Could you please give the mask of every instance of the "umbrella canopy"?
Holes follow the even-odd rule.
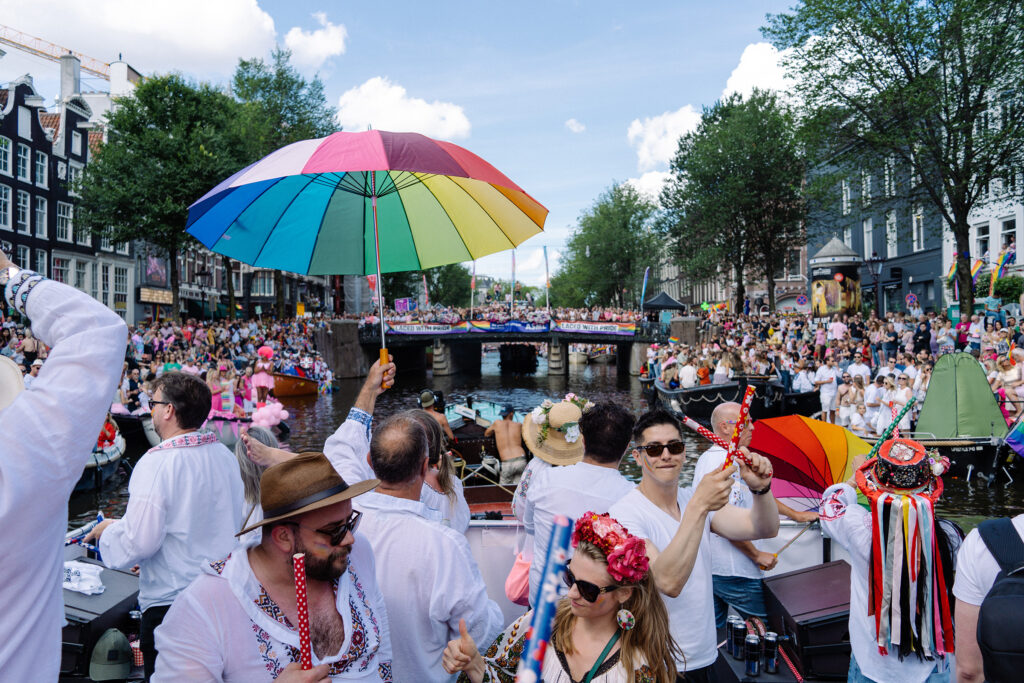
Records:
[[[750,448],[771,460],[776,478],[792,484],[794,490],[800,491],[800,495],[807,495],[808,491],[820,494],[831,485],[848,480],[853,473],[853,459],[858,455],[867,455],[872,448],[868,443],[843,427],[797,415],[763,419],[756,422]]]
[[[368,131],[356,133],[339,132],[324,138],[293,143],[274,152],[222,182],[189,208],[187,231],[212,250],[257,267],[279,269],[302,274],[371,274],[377,272],[374,223],[377,214],[381,273],[417,270],[474,259],[514,247],[542,230],[548,211],[492,165],[462,147],[418,134]]]
[[[644,310],[685,310],[687,306],[676,300],[663,291],[656,296],[644,302],[643,305]]]

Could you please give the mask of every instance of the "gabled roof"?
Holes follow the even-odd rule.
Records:
[[[9,91],[6,89],[0,89],[0,108],[5,107],[7,103]]]
[[[103,143],[103,135],[102,131],[92,130],[88,132],[88,145],[91,153],[96,153]]]
[[[42,128],[54,131],[57,131],[60,125],[61,115],[60,113],[54,113],[42,111],[39,111],[38,115],[40,124]]]

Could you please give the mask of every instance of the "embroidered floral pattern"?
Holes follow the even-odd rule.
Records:
[[[274,650],[270,635],[260,628],[257,624],[253,623],[252,626],[257,639],[258,647],[264,667],[275,679],[279,676],[283,669],[280,663],[278,655]]]
[[[654,672],[648,665],[643,665],[635,671],[634,678],[634,683],[656,683],[656,677]]]
[[[382,682],[387,683],[393,683],[391,661],[378,664],[378,673]]]
[[[820,510],[820,518],[825,521],[835,521],[844,515],[846,510],[846,505],[842,498],[842,491],[837,489],[825,500],[822,503]]]
[[[152,452],[175,448],[180,448],[197,447],[217,443],[219,439],[218,435],[212,432],[192,432],[174,438],[166,442],[152,448],[147,452]]]
[[[366,431],[368,441],[371,435],[372,421],[372,416],[359,408],[352,407],[348,414],[347,419],[355,421],[363,425]]]

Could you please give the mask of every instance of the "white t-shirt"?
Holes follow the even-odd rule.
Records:
[[[973,529],[966,537],[957,555],[957,568],[953,591],[955,597],[966,603],[978,606],[990,590],[999,572],[999,566],[982,539],[977,529]],[[1018,533],[1024,538],[1024,513],[1013,518],[1013,523]]]
[[[692,364],[688,363],[681,366],[679,370],[679,380],[682,388],[691,388],[697,385],[697,370]]]
[[[523,521],[526,532],[533,535],[533,556],[529,576],[530,596],[533,596],[541,580],[546,561],[555,515],[565,515],[572,522],[584,513],[590,511],[600,514],[608,511],[609,507],[632,489],[634,484],[623,477],[617,469],[581,462],[569,466],[544,469],[536,472],[526,495],[527,501]]]
[[[867,386],[870,381],[870,370],[868,366],[861,362],[857,361],[848,366],[847,371],[852,375],[860,375],[863,379],[865,386]]]
[[[692,571],[680,594],[674,598],[662,595],[669,617],[670,633],[683,652],[686,662],[676,661],[677,671],[694,670],[713,664],[718,655],[716,637],[711,572],[710,522],[712,515],[708,515]],[[624,498],[611,507],[609,513],[634,535],[650,540],[660,551],[667,547],[678,530],[680,523],[659,508],[634,487]],[[677,500],[682,518],[686,505],[693,496],[693,487],[679,488]]]
[[[710,543],[713,575],[761,579],[764,574],[760,568],[728,540],[712,532],[710,536]],[[720,469],[725,462],[726,456],[725,450],[718,446],[713,446],[700,456],[695,468],[693,481],[696,486],[705,475]],[[734,472],[732,476],[734,481],[730,495],[729,503],[739,508],[750,509],[753,504],[753,497],[748,486],[743,482],[738,472]],[[754,545],[760,550],[764,550],[763,541],[753,541]]]
[[[816,370],[814,377],[814,382],[828,382],[819,386],[819,390],[822,397],[827,397],[834,396],[837,392],[838,385],[836,380],[837,378],[837,372],[836,368],[823,365]]]
[[[857,503],[856,490],[844,483],[831,486],[823,494],[820,516],[823,532],[844,547],[850,555],[851,579],[849,628],[851,648],[862,673],[872,680],[882,682],[923,683],[936,667],[936,661],[920,660],[913,656],[900,660],[897,653],[881,654],[877,644],[874,617],[868,614],[869,603],[868,594],[872,532],[871,513]]]

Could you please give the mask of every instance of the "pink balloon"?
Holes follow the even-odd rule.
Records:
[[[284,420],[288,419],[290,414],[287,410],[282,410],[280,414],[281,419]]]

